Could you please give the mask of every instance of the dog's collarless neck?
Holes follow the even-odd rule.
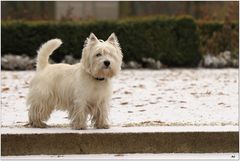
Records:
[[[95,78],[95,80],[100,81],[104,81],[106,79],[104,78]]]

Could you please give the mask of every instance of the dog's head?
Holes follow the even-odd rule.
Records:
[[[113,32],[106,41],[100,40],[92,33],[91,33],[89,37],[86,39],[84,47],[82,54],[82,57],[81,62],[84,68],[84,70],[94,77],[97,78],[110,78],[114,76],[121,70],[122,58],[122,54],[121,49],[116,36]]]

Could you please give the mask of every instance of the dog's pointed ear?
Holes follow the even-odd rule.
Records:
[[[89,37],[89,41],[91,42],[95,42],[99,40],[98,39],[92,32]]]
[[[121,56],[122,59],[122,54],[123,56],[121,49],[121,48],[116,35],[114,34],[116,33],[112,33],[107,40],[107,42],[108,42],[115,46],[117,50],[117,51]]]
[[[84,44],[84,48],[85,47],[88,45],[92,45],[99,41],[97,37],[96,37],[92,32],[86,40]]]
[[[107,40],[108,42],[114,45],[119,46],[118,40],[116,35],[114,34],[116,33],[112,33]]]

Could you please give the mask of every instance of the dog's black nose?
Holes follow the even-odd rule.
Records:
[[[104,65],[108,67],[110,65],[110,61],[106,60],[104,61]]]

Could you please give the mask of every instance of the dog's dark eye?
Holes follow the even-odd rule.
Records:
[[[103,54],[98,53],[97,55],[96,53],[96,57],[98,57],[102,55]]]

